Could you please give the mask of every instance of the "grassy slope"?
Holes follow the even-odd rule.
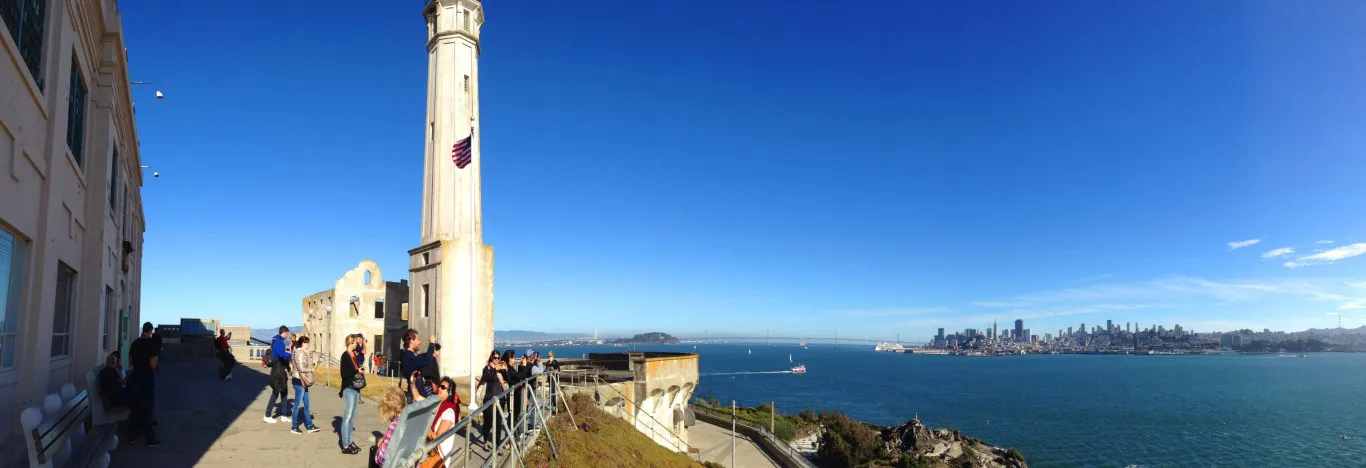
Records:
[[[542,438],[528,455],[527,466],[602,467],[696,467],[700,465],[685,455],[673,452],[657,444],[625,422],[600,410],[587,396],[580,395],[569,402],[579,428],[573,428],[568,417],[563,414],[552,419],[550,429],[559,455],[558,459],[551,460],[549,444]],[[589,432],[582,431],[584,424],[588,424]]]

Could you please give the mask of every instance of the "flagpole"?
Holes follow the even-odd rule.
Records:
[[[470,312],[469,363],[471,402],[474,398],[475,373],[473,368],[476,362],[475,341],[473,334],[475,327],[475,287],[478,283],[475,279],[475,211],[476,204],[474,187],[476,167],[472,167],[468,177],[469,205],[469,230],[468,234],[469,238],[471,259],[470,268],[469,289]],[[474,166],[473,155],[473,149],[475,145],[473,119],[471,115],[471,125],[469,133],[471,158],[470,165]]]

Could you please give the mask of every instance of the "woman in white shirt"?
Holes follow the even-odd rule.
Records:
[[[443,377],[438,385],[437,394],[441,400],[437,413],[437,417],[427,435],[427,440],[431,441],[444,434],[452,428],[459,419],[460,399],[456,392],[455,382],[449,377]],[[455,436],[448,436],[440,444],[441,457],[449,458],[453,452],[455,440]]]

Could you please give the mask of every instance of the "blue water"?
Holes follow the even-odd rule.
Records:
[[[1217,466],[1238,467],[1366,467],[1366,354],[1312,354],[1305,358],[1274,356],[1123,356],[1039,355],[980,358],[874,353],[871,346],[848,346],[736,345],[699,345],[701,381],[696,393],[749,406],[773,400],[783,414],[804,409],[838,409],[855,418],[886,425],[903,422],[915,414],[932,427],[953,427],[997,445],[1019,448],[1033,467]],[[553,348],[560,357],[576,357],[587,352],[619,352],[625,349],[606,347],[561,347]],[[807,374],[787,374],[789,356],[808,367]],[[693,345],[639,347],[640,350],[693,351]]]

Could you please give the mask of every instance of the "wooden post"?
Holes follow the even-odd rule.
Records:
[[[771,409],[770,428],[770,432],[776,435],[775,423],[776,419],[776,402],[771,400],[771,404],[770,411]]]

